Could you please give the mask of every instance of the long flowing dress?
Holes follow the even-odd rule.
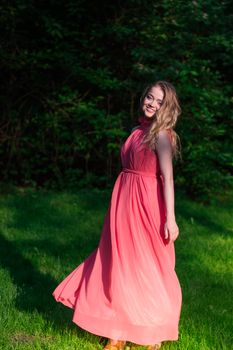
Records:
[[[100,241],[97,249],[59,284],[53,293],[55,299],[74,310],[73,321],[82,328],[97,335],[113,339],[124,340],[143,345],[154,344],[162,341],[178,339],[178,328],[181,306],[181,288],[175,270],[175,261],[174,244],[165,240],[164,235],[164,225],[166,216],[163,192],[163,181],[160,173],[158,157],[149,147],[141,142],[149,124],[142,119],[140,126],[131,133],[122,146],[121,151],[122,170],[116,180],[103,226]]]

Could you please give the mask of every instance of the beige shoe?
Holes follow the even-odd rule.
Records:
[[[157,344],[147,346],[147,350],[159,350],[161,347],[161,343]]]
[[[132,347],[131,345],[129,350],[137,350],[138,348],[142,346],[146,348],[146,350],[159,350],[161,348],[162,344],[163,343],[157,343],[159,344],[149,345],[142,345],[132,344]],[[126,346],[125,350],[127,350],[128,346]]]
[[[109,340],[107,344],[104,348],[103,350],[124,350],[124,348],[126,344],[126,342],[125,341],[121,341],[119,340],[115,343],[114,341],[110,340]]]

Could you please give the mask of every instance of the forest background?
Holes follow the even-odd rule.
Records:
[[[233,21],[232,0],[182,1],[164,0],[151,2],[138,0],[93,2],[81,0],[51,0],[45,1],[19,0],[3,1],[0,5],[0,25],[1,29],[0,70],[1,78],[0,97],[1,101],[0,134],[0,182],[18,185],[63,189],[68,188],[95,187],[104,188],[112,185],[121,167],[119,153],[121,145],[137,122],[140,95],[146,84],[161,79],[170,81],[176,87],[182,107],[182,113],[176,129],[181,139],[182,149],[182,160],[175,161],[175,176],[176,186],[195,198],[209,198],[212,193],[228,189],[231,185],[232,173],[232,97],[233,87],[231,83],[232,73],[233,44],[232,25]]]

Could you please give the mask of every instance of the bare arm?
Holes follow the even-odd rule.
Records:
[[[159,132],[157,145],[156,146],[156,150],[158,155],[161,172],[164,180],[164,195],[166,210],[166,221],[164,231],[165,229],[165,238],[174,241],[178,237],[179,231],[178,227],[176,223],[175,215],[174,202],[174,186],[173,173],[172,154],[172,150],[170,141],[166,129]]]

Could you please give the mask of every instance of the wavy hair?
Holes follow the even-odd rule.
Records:
[[[152,122],[144,138],[143,142],[147,144],[151,149],[155,150],[157,139],[158,141],[158,132],[162,130],[167,130],[169,131],[172,148],[172,152],[175,157],[180,153],[180,140],[178,135],[174,130],[178,117],[181,113],[181,109],[176,91],[173,85],[166,81],[158,81],[147,86],[142,95],[140,99],[140,113],[142,113],[142,106],[145,98],[148,93],[152,87],[160,87],[164,94],[163,100],[162,104],[160,108],[156,113],[152,120]]]

